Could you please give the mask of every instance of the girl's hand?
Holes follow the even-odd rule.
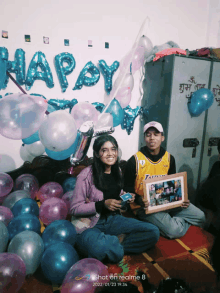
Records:
[[[132,196],[133,197],[128,200],[130,202],[128,203],[133,203],[135,199],[135,194],[134,193],[130,193]]]
[[[121,200],[109,199],[107,200],[105,200],[104,205],[105,203],[105,207],[111,211],[115,211],[120,209],[121,207]]]

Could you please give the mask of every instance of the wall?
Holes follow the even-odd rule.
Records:
[[[142,23],[148,15],[150,23],[144,27],[144,34],[149,37],[154,45],[160,45],[171,40],[175,42],[183,49],[187,48],[191,50],[203,47],[209,42],[207,35],[209,29],[208,25],[211,15],[215,14],[215,19],[218,19],[214,9],[209,9],[210,5],[218,5],[219,1],[198,0],[194,1],[188,0],[184,1],[140,0],[113,0],[109,1],[101,0],[84,0],[80,1],[66,0],[61,1],[55,0],[38,0],[37,2],[25,0],[18,1],[10,0],[1,3],[0,30],[5,30],[9,32],[9,39],[0,38],[0,47],[6,47],[9,52],[9,60],[13,60],[16,48],[22,48],[26,53],[26,71],[35,52],[41,51],[45,54],[52,72],[55,86],[50,90],[43,81],[36,81],[28,93],[35,93],[42,94],[48,99],[71,99],[75,98],[79,101],[100,102],[106,102],[104,88],[104,80],[102,74],[98,83],[92,87],[84,87],[76,92],[72,90],[80,72],[87,62],[91,61],[96,65],[99,59],[104,59],[109,66],[116,60],[120,61],[132,47]],[[20,166],[23,162],[19,155],[22,141],[10,140],[0,136],[0,153],[2,157],[0,164],[0,171],[8,171]],[[67,77],[69,86],[66,92],[62,93],[53,63],[54,56],[62,52],[71,52],[76,60],[76,66],[72,74]],[[113,135],[117,138],[122,152],[122,158],[127,159],[138,150],[139,116],[135,122],[134,129],[130,135],[118,125]],[[140,72],[134,74],[135,84],[132,94],[132,100],[130,105],[133,109],[139,103],[140,95],[139,91],[140,81]],[[7,89],[0,91],[1,96],[10,91],[15,93],[19,91],[12,81],[9,81]],[[31,43],[25,43],[24,34],[31,34]],[[43,36],[50,37],[50,44],[43,44]],[[70,39],[70,47],[64,46],[64,38]],[[93,40],[93,48],[87,47],[88,40]],[[104,42],[109,42],[109,49],[104,49]],[[91,146],[87,155],[92,156]],[[115,80],[118,74],[116,71],[113,80]]]

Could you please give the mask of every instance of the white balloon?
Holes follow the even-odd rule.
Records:
[[[39,141],[35,142],[26,146],[26,149],[30,155],[34,156],[34,157],[42,155],[45,151],[45,148],[41,142],[42,141]]]
[[[39,130],[39,136],[41,141],[45,148],[46,148],[50,150],[59,152],[68,149],[74,142],[76,138],[77,132],[76,124],[74,119],[71,114],[68,113],[64,110],[59,110],[49,114],[42,124]]]
[[[145,58],[149,57],[152,53],[153,47],[153,45],[150,39],[144,35],[140,38],[138,45],[145,48],[144,54]]]
[[[20,156],[24,162],[25,161],[32,162],[34,158],[35,157],[31,155],[27,150],[27,145],[22,145],[20,149]]]

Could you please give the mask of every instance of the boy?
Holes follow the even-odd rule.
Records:
[[[135,201],[131,206],[131,208],[139,220],[149,222],[155,225],[159,228],[161,235],[171,239],[182,237],[187,231],[190,225],[203,226],[205,221],[205,216],[203,212],[188,201],[183,203],[181,207],[162,212],[147,215],[144,211],[147,211],[149,205],[148,201],[143,198],[144,193],[143,188],[143,180],[148,178],[157,177],[165,175],[176,174],[175,158],[161,147],[161,143],[164,141],[163,128],[160,123],[153,121],[148,123],[144,127],[144,135],[146,146],[141,148],[142,149],[129,159],[126,165],[124,180],[125,179],[124,189],[128,192],[136,194]]]

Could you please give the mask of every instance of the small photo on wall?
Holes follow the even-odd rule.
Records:
[[[8,31],[3,31],[2,29],[2,38],[8,38]]]
[[[44,44],[49,44],[49,37],[43,37],[43,40]]]
[[[92,41],[93,40],[88,40],[88,47],[92,47],[93,46]]]
[[[69,46],[69,39],[64,39],[64,44],[65,46]]]
[[[25,35],[25,42],[31,42],[31,40],[30,35]]]

